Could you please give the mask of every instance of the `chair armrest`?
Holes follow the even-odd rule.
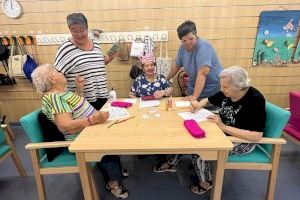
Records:
[[[286,140],[282,138],[269,138],[265,137],[261,138],[261,140],[257,142],[250,141],[243,139],[231,136],[226,136],[232,141],[230,142],[244,143],[248,143],[265,144],[286,144]]]
[[[25,146],[26,149],[33,149],[50,148],[67,147],[74,141],[57,141],[55,142],[50,142],[34,143],[30,143]]]

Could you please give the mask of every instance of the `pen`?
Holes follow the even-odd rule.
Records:
[[[116,120],[116,121],[110,124],[107,128],[109,128],[115,124],[117,124],[118,120]]]
[[[132,116],[132,117],[127,118],[116,122],[116,124],[118,124],[126,121],[135,117],[136,116]]]
[[[189,95],[188,97],[189,101],[194,111],[196,109],[193,105],[191,100]]]

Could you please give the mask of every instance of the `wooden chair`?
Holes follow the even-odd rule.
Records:
[[[270,200],[274,200],[274,195],[279,162],[281,149],[281,145],[287,142],[281,137],[283,129],[285,126],[290,116],[289,112],[273,104],[266,102],[266,111],[267,115],[266,124],[263,137],[259,142],[256,142],[260,145],[256,147],[254,151],[248,154],[244,155],[233,155],[229,156],[226,164],[225,165],[225,169],[231,169],[254,170],[269,170],[269,175],[268,186],[266,199]],[[243,143],[249,143],[249,141],[241,139],[234,137],[230,137],[232,142]]]
[[[17,154],[14,146],[12,142],[10,137],[7,132],[5,132],[1,127],[0,130],[0,162],[9,157],[10,155],[21,177],[25,177],[26,176],[26,172]]]
[[[300,92],[295,92],[295,91],[289,93],[290,104],[290,108],[291,116],[287,125],[285,126],[284,131],[283,133],[284,137],[288,139],[294,143],[300,146]]]
[[[45,200],[46,198],[45,186],[44,184],[43,175],[70,173],[79,173],[79,166],[78,168],[75,155],[69,152],[67,149],[60,153],[55,159],[50,162],[48,161],[47,156],[45,152],[45,148],[68,147],[72,141],[44,142],[44,138],[38,119],[38,115],[41,110],[37,110],[21,117],[20,122],[31,142],[24,147],[29,150],[30,150],[35,177],[39,198],[41,200]],[[96,187],[93,174],[91,172],[93,190],[93,194],[95,199],[99,199],[98,193]],[[95,166],[95,164],[92,165]]]

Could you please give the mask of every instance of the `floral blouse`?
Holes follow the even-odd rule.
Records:
[[[165,90],[171,87],[165,76],[161,75],[158,75],[154,81],[152,82],[147,81],[147,80],[144,74],[142,74],[135,79],[132,86],[131,91],[133,93],[138,97],[153,95],[154,93],[155,92],[159,90]]]

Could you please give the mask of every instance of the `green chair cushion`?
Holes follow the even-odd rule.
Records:
[[[50,162],[48,162],[48,160],[46,156],[42,157],[41,162],[41,167],[43,168],[50,167],[54,167],[71,166],[77,166],[77,162],[76,159],[75,154],[71,153],[66,149],[64,151],[57,156]]]
[[[77,163],[75,154],[71,153],[66,149],[56,157],[50,163],[48,160],[46,156],[46,155],[42,157],[40,161],[41,165],[41,168],[54,167],[58,167],[73,166],[77,166]],[[92,168],[96,166],[96,163],[92,162],[91,165]]]
[[[10,146],[7,145],[2,143],[1,145],[0,143],[0,157],[1,157],[11,150]]]
[[[244,162],[244,163],[248,162],[259,163],[269,163],[271,162],[271,158],[264,152],[258,147],[256,147],[251,153],[242,155],[232,155],[228,156],[228,158],[227,162],[233,162],[240,163]]]

